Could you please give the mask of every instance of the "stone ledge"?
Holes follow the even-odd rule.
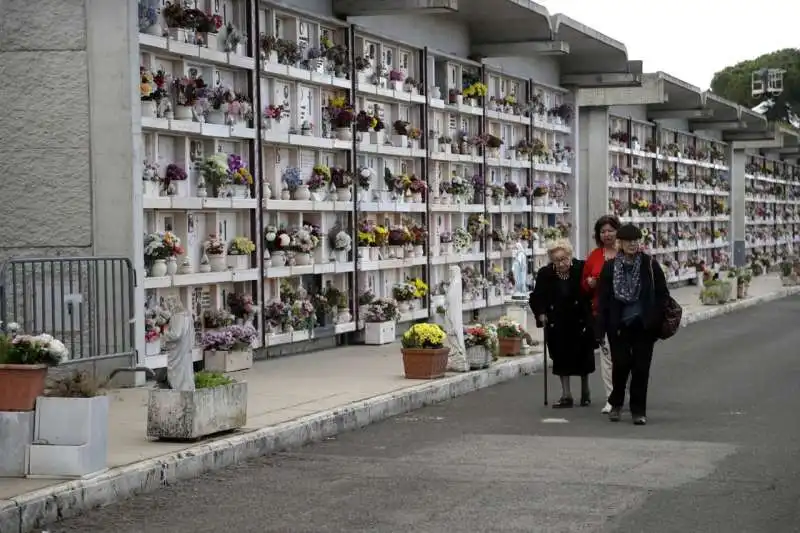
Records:
[[[59,520],[142,493],[151,492],[178,480],[194,478],[208,471],[226,467],[248,459],[298,447],[426,406],[438,403],[540,370],[543,362],[541,353],[503,361],[487,369],[460,374],[349,404],[338,408],[310,415],[277,425],[198,445],[181,451],[121,467],[115,467],[91,479],[66,482],[22,495],[0,503],[0,533],[27,533]],[[800,293],[800,287],[786,287],[777,291],[685,315],[682,326]]]

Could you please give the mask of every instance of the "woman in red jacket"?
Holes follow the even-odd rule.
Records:
[[[597,246],[586,259],[581,282],[582,288],[592,296],[592,309],[595,316],[598,310],[598,297],[597,284],[605,262],[615,258],[618,252],[617,247],[616,233],[620,226],[618,218],[610,215],[606,215],[599,218],[594,226],[594,236]],[[601,371],[607,399],[613,390],[612,377],[612,365],[609,351],[603,348],[601,358]],[[604,414],[610,412],[611,407],[607,400],[602,411]]]

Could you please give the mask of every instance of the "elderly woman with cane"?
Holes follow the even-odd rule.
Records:
[[[561,399],[552,406],[558,408],[572,408],[574,404],[570,383],[570,376],[581,376],[581,406],[588,406],[591,402],[588,375],[595,371],[594,351],[595,343],[592,321],[590,297],[581,289],[581,279],[584,263],[572,257],[573,249],[568,240],[561,239],[548,244],[549,264],[538,270],[533,292],[530,297],[530,306],[534,313],[537,327],[545,328],[545,339],[553,364],[552,373],[560,377],[562,388]]]
[[[597,220],[594,226],[594,238],[597,246],[586,259],[582,277],[582,286],[585,292],[592,297],[592,306],[593,314],[597,315],[598,294],[597,283],[605,263],[615,258],[618,252],[616,235],[620,225],[619,219],[611,215],[604,215]],[[612,363],[609,351],[603,343],[600,358],[601,373],[605,389],[606,401],[613,390],[612,379]],[[611,406],[607,400],[601,412],[605,414],[610,413]]]
[[[608,335],[613,366],[612,373],[613,389],[609,399],[611,406],[609,419],[615,422],[620,421],[628,380],[630,376],[630,406],[634,425],[645,425],[649,376],[654,346],[665,318],[665,312],[670,296],[665,277],[660,265],[649,255],[640,251],[642,233],[636,226],[629,224],[621,226],[616,236],[620,246],[620,253],[611,261],[606,262],[600,275],[596,329],[598,342]]]

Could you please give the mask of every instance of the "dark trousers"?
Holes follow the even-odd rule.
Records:
[[[608,400],[609,404],[616,409],[623,406],[627,384],[630,375],[630,411],[635,416],[646,416],[648,383],[655,339],[641,327],[641,322],[628,326],[624,326],[614,335],[609,335],[609,340],[612,363],[612,374],[613,390]]]

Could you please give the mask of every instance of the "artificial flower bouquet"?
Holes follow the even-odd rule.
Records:
[[[500,318],[496,326],[496,329],[498,338],[522,338],[527,334],[521,324],[505,316]]]
[[[201,343],[205,351],[242,351],[250,348],[253,341],[257,336],[257,330],[250,324],[238,325],[234,324],[223,328],[219,330],[206,332],[201,336]]]
[[[402,336],[401,341],[403,349],[440,349],[444,348],[447,337],[446,332],[437,324],[429,323],[413,324]]]
[[[394,321],[399,320],[400,316],[396,300],[388,298],[378,298],[369,303],[364,318],[365,322],[378,323]]]
[[[16,334],[10,337],[10,344],[8,338],[4,337],[3,349],[0,353],[0,364],[42,365],[55,366],[64,362],[68,359],[69,353],[66,347],[61,341],[46,333],[36,335]]]

